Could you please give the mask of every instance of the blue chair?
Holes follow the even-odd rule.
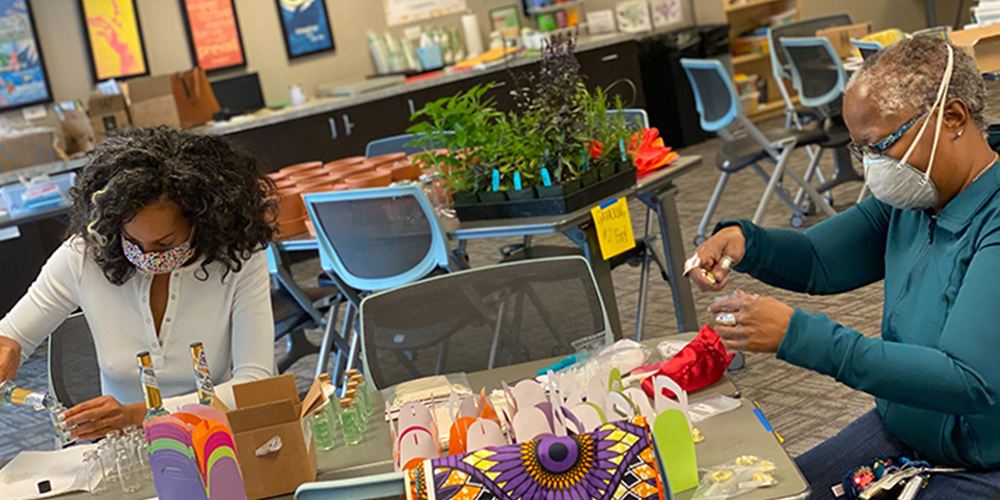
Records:
[[[882,44],[877,41],[866,41],[854,38],[850,39],[852,44],[859,52],[863,60],[866,60],[883,48]]]
[[[799,228],[803,222],[804,213],[779,183],[784,175],[788,175],[805,190],[810,197],[831,217],[837,213],[820,197],[819,193],[792,168],[787,168],[788,159],[795,148],[811,145],[817,145],[827,138],[821,130],[786,130],[772,137],[765,136],[743,113],[742,106],[734,84],[726,69],[718,60],[681,59],[681,63],[692,85],[702,127],[706,131],[718,133],[726,142],[716,157],[716,165],[722,173],[700,224],[695,242],[699,244],[705,240],[708,224],[720,200],[730,175],[749,166],[768,184],[753,217],[753,223],[759,224],[763,218],[768,201],[772,195],[777,194],[781,200],[792,212],[791,225]],[[762,161],[774,163],[774,169],[769,176],[758,163]],[[732,126],[740,128],[745,132],[745,136],[738,137],[728,129]]]
[[[648,115],[645,109],[633,108],[629,109],[624,109],[620,112],[624,115],[628,125],[636,129],[650,128]],[[611,115],[620,113],[617,109],[607,110],[607,114]]]
[[[828,203],[832,203],[831,189],[849,182],[863,182],[863,177],[855,170],[851,153],[848,148],[851,141],[850,133],[841,116],[842,99],[847,81],[847,73],[839,56],[828,39],[817,37],[783,37],[779,41],[790,65],[793,84],[802,104],[811,108],[823,119],[822,128],[828,139],[819,144],[821,152],[813,158],[805,176],[806,182],[811,182],[814,174],[818,173],[818,162],[823,150],[833,150],[835,173],[831,180],[823,182],[816,190],[824,194]],[[804,192],[800,189],[795,200],[796,204],[802,204]]]
[[[804,20],[770,28],[766,31],[770,50],[770,55],[772,74],[785,103],[786,123],[786,128],[794,127],[801,130],[803,126],[817,118],[811,113],[797,109],[791,95],[785,85],[785,81],[791,82],[793,77],[791,71],[790,64],[784,51],[780,50],[777,42],[783,37],[813,37],[818,30],[840,26],[846,26],[854,24],[849,13],[840,13]],[[811,157],[814,152],[810,151]]]
[[[439,224],[436,212],[418,185],[306,194],[304,200],[317,236],[321,265],[328,278],[336,285],[347,304],[343,333],[352,332],[347,358],[347,367],[355,366],[358,358],[359,328],[355,320],[363,297],[375,291],[391,289],[408,284],[438,272],[449,272],[451,268],[445,234]],[[317,365],[317,374],[326,371],[325,359]],[[336,340],[331,337],[324,339],[324,347]],[[340,357],[336,373],[340,373]]]
[[[405,134],[376,140],[369,142],[366,148],[366,158],[371,158],[387,154],[402,152],[408,155],[422,152],[428,149],[439,149],[439,147],[433,144],[429,146],[414,146],[408,145],[420,136],[414,134]]]

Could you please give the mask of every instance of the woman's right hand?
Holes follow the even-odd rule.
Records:
[[[21,347],[19,343],[13,339],[0,335],[0,382],[13,379],[18,369],[21,356]]]
[[[703,292],[715,292],[720,291],[728,284],[731,279],[729,275],[731,267],[739,263],[745,255],[745,240],[742,230],[739,226],[730,226],[721,230],[699,246],[687,262],[685,273]]]

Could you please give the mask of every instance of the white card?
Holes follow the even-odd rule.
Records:
[[[588,30],[590,35],[596,35],[616,32],[616,25],[613,11],[609,9],[604,10],[590,11],[586,13],[587,24]]]
[[[467,436],[467,452],[473,452],[488,447],[507,445],[501,429],[493,420],[479,419],[468,429]]]
[[[652,20],[654,29],[666,27],[670,25],[680,23],[683,19],[683,9],[681,0],[651,0]]]
[[[530,441],[539,436],[552,434],[552,430],[549,426],[549,419],[542,410],[534,407],[523,407],[514,417],[513,425],[518,443]]]
[[[574,413],[581,423],[583,428],[576,431],[579,433],[587,433],[592,432],[604,424],[600,414],[596,409],[595,405],[584,403],[572,408],[572,412]]]
[[[607,401],[606,414],[609,419],[613,421],[626,419],[632,417],[634,413],[628,401],[623,394],[616,392],[609,392],[607,395]]]
[[[682,412],[688,421],[689,427],[691,426],[690,417],[688,409],[688,395],[675,381],[664,375],[657,375],[653,377],[654,389],[654,405],[657,415],[668,409],[676,409]],[[674,393],[677,398],[676,401],[663,395],[664,388]]]
[[[518,408],[522,409],[534,407],[539,403],[546,402],[545,389],[534,380],[528,379],[517,383],[512,390]]]
[[[624,395],[628,397],[638,408],[641,415],[651,420],[656,415],[649,399],[641,388],[635,387],[630,387],[624,391]]]
[[[438,458],[438,454],[434,438],[428,430],[420,428],[412,428],[408,431],[404,431],[399,440],[399,452],[398,469],[404,467],[407,463],[416,458],[423,459],[431,459]]]

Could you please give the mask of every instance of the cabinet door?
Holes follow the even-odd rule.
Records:
[[[409,110],[402,95],[339,110],[325,115],[328,130],[336,130],[338,137],[335,141],[341,157],[364,155],[369,142],[380,139],[404,134],[409,124]]]
[[[581,71],[586,77],[585,82],[588,88],[592,90],[597,87],[606,88],[614,84],[609,95],[610,103],[614,103],[615,96],[620,96],[625,106],[635,108],[644,108],[645,100],[639,63],[637,42],[633,41],[628,41],[622,43],[600,48],[579,52],[577,57],[581,65]],[[635,85],[634,94],[631,86],[622,79],[629,81]]]
[[[338,157],[339,153],[337,146],[325,117],[319,116],[312,116],[248,130],[228,135],[229,139],[253,153],[260,161],[260,169],[265,172],[272,172],[289,165],[307,161],[326,161]]]

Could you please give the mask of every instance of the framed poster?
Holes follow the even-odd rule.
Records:
[[[0,0],[0,110],[7,110],[53,101],[40,46],[37,40],[32,11],[27,0]]]
[[[196,65],[207,71],[246,66],[240,30],[233,0],[181,0],[182,10],[193,60]]]
[[[335,46],[324,0],[277,0],[287,55],[289,59],[327,51],[335,51]]]
[[[78,0],[84,21],[85,33],[93,78],[98,82],[112,78],[121,79],[149,74],[144,43],[138,17],[138,11],[134,0]]]
[[[504,40],[509,40],[516,39],[520,36],[521,24],[520,14],[516,6],[510,6],[490,10],[489,14],[493,31],[499,32]]]

